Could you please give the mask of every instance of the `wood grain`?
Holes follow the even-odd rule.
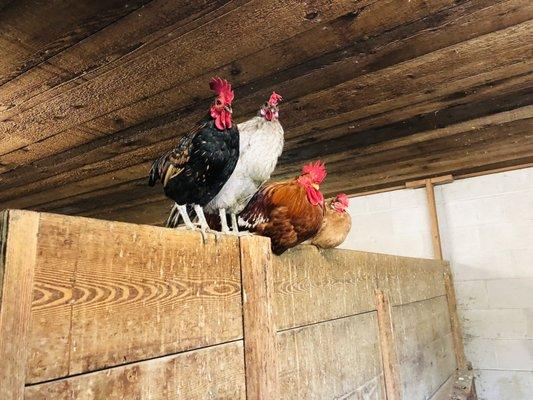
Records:
[[[439,296],[434,298],[394,307],[392,309],[392,318],[397,352],[402,382],[402,395],[404,399],[421,399],[430,397],[446,381],[456,368],[451,330],[448,313],[448,307],[446,303],[446,296]]]
[[[445,288],[443,278],[443,274],[446,263],[442,261],[393,256],[383,257],[377,269],[377,287],[382,290],[387,294],[390,304],[393,306],[415,302],[445,295]]]
[[[402,400],[400,384],[399,368],[396,350],[396,346],[393,323],[392,322],[391,307],[388,298],[382,290],[376,289],[376,300],[377,316],[379,331],[379,338],[381,358],[383,369],[385,383],[385,387],[387,400]]]
[[[164,130],[161,126],[150,135],[146,135],[148,134],[141,131],[145,128],[139,127],[132,132],[127,131],[117,137],[113,138],[110,143],[114,143],[112,147],[120,146],[120,138],[123,134],[129,136],[133,133],[135,136],[123,144],[127,145],[127,150],[130,151],[134,150],[140,147],[141,149],[147,147],[147,144],[151,142],[153,139],[160,140],[163,138],[167,138],[171,137],[175,135],[176,129],[180,129],[179,127],[181,123],[182,129],[184,125],[182,120],[183,116],[181,112],[176,115],[176,117],[179,117],[179,124],[172,124],[171,126],[167,126]],[[116,154],[117,150],[112,150],[102,151],[102,146],[106,144],[99,142],[92,145],[95,151],[89,154],[86,152],[90,149],[79,149],[75,154],[71,154],[67,157],[70,160],[69,167],[65,166],[62,168],[67,168],[66,170],[76,171],[76,168],[72,164],[72,158],[76,156],[76,153],[83,157],[85,159],[91,158],[95,160],[105,156],[109,157],[109,154]],[[288,127],[292,127],[291,121],[296,121],[301,122],[302,120],[306,120],[310,119],[302,115],[297,115],[302,112],[297,109],[306,109],[301,104],[297,104],[296,110],[290,109],[285,112],[285,115],[289,116],[291,120],[285,122],[289,123]],[[260,98],[255,99],[258,96],[255,96],[253,101],[250,105],[248,105],[249,101],[246,100],[247,107],[249,113],[255,112],[257,105],[264,99]],[[357,58],[353,59],[348,71],[353,71],[353,64],[356,60],[358,65],[364,64],[363,60],[360,60],[358,56]],[[57,159],[53,160],[49,160],[49,166],[58,166],[58,160]],[[426,39],[422,40],[422,37],[415,36],[416,39],[423,42],[419,45],[421,45],[427,42],[430,43],[434,43]],[[191,121],[193,121],[200,116],[203,112],[205,105],[199,110],[199,114],[194,116]],[[395,52],[390,49],[388,55],[389,57],[391,54],[403,54],[397,48]],[[306,75],[306,79],[315,82],[320,80],[314,79],[310,76]],[[380,93],[386,93],[390,92],[390,90],[380,90]],[[380,59],[386,59],[385,55],[381,55],[379,52]],[[367,89],[372,87],[376,85],[374,82],[373,84],[369,84]],[[308,85],[297,85],[297,87],[301,87],[303,88],[309,86]],[[317,73],[326,73],[318,68]],[[410,73],[404,71],[401,79],[405,78],[405,73]],[[367,94],[365,98],[372,98],[371,94]],[[287,87],[287,90],[295,91],[291,87]],[[136,158],[127,157],[130,159],[134,159],[138,160],[138,154]],[[420,46],[413,44],[414,48],[419,48]],[[353,105],[355,106],[351,109],[361,107],[359,106]],[[168,121],[168,118],[165,118],[162,122]],[[427,65],[432,65],[432,63],[428,61]],[[311,124],[308,124],[310,128],[314,128]],[[145,148],[146,151],[152,151],[148,148]],[[378,82],[383,80],[383,78],[379,78]],[[124,165],[124,160],[119,164]],[[288,81],[294,83],[294,79]],[[125,151],[119,151],[122,155]],[[478,31],[477,24],[476,26],[476,33]],[[97,151],[100,155],[98,157],[96,154]],[[491,10],[491,12],[495,12],[498,10]],[[363,83],[358,86],[362,88]],[[149,124],[146,128],[150,129]],[[140,140],[141,135],[144,139]],[[23,156],[28,157],[27,153]],[[380,48],[379,51],[385,51]],[[157,150],[154,149],[154,155]],[[79,157],[75,158],[80,161]],[[398,80],[393,80],[394,83]],[[117,159],[116,161],[118,164],[119,162]],[[418,88],[415,84],[413,87],[417,87]],[[369,60],[370,63],[373,60]],[[336,74],[332,75],[336,77]],[[99,170],[101,168],[96,168]],[[294,115],[294,118],[291,116]]]
[[[128,213],[117,213],[117,205],[136,208],[147,195],[138,185],[153,158],[170,147],[206,110],[211,96],[204,82],[214,73],[232,78],[237,91],[236,117],[239,121],[253,114],[271,90],[280,91],[287,100],[282,107],[282,119],[287,131],[287,147],[276,176],[292,175],[305,160],[324,156],[332,170],[325,188],[328,192],[374,190],[437,173],[464,172],[531,157],[531,150],[522,145],[530,137],[503,137],[491,147],[474,148],[469,157],[462,157],[467,143],[461,140],[461,151],[449,152],[447,147],[430,150],[417,139],[399,153],[363,153],[369,147],[427,132],[531,105],[531,25],[533,6],[529,0],[405,1],[399,0],[336,2],[318,0],[308,3],[286,1],[274,6],[264,2],[240,0],[185,4],[179,0],[155,0],[113,22],[123,10],[113,9],[109,15],[93,15],[88,24],[48,55],[47,62],[34,66],[4,87],[4,119],[0,124],[3,151],[0,160],[0,181],[3,187],[0,207],[28,207],[86,215],[111,214],[124,218]],[[40,29],[35,19],[39,7],[13,17],[14,25]],[[77,2],[71,9],[82,19],[102,5]],[[54,42],[53,36],[75,20],[62,21],[47,35],[32,40]],[[236,37],[244,38],[237,48],[219,45]],[[52,20],[65,16],[67,0],[56,6],[62,9]],[[472,130],[472,134],[487,137],[488,133]],[[152,204],[160,193],[149,194]],[[380,157],[401,157],[383,162]],[[514,124],[501,129],[521,129]],[[406,162],[397,170],[397,161]]]
[[[24,396],[24,387],[26,372],[26,363],[28,336],[30,328],[31,295],[34,278],[34,271],[37,254],[37,237],[39,229],[39,214],[24,211],[12,210],[2,212],[2,232],[5,233],[6,223],[8,228],[7,237],[2,238],[2,259],[0,259],[0,279],[0,285],[2,289],[0,293],[0,357],[2,364],[0,371],[0,398],[5,399],[22,400]]]
[[[274,285],[275,285],[274,310],[275,319],[278,331],[375,310],[373,295],[375,287],[376,268],[380,265],[380,260],[388,256],[335,249],[329,251],[319,250],[314,246],[308,245],[301,245],[288,251],[279,257],[275,257],[273,261]]]
[[[454,351],[457,367],[461,370],[466,370],[468,367],[468,362],[466,358],[464,347],[462,331],[458,315],[456,298],[451,269],[449,263],[447,263],[444,272],[444,282],[445,288],[451,327]]]
[[[275,399],[279,398],[277,363],[278,356],[276,350],[276,327],[273,315],[272,305],[274,294],[274,290],[272,266],[272,254],[270,248],[270,242],[267,238],[255,236],[245,236],[240,238],[241,267],[243,294],[243,320],[247,399],[259,400],[264,399]]]
[[[226,400],[242,400],[246,399],[245,390],[242,340],[235,342],[164,357],[55,381],[25,387],[24,400],[90,400],[99,399],[104,400],[141,399],[176,400],[180,399],[195,400],[215,399]]]
[[[279,399],[307,399],[312,400],[335,399],[366,399],[377,400],[386,398],[382,380],[382,373],[379,349],[377,319],[375,311],[359,315],[311,325],[305,327],[292,329],[278,333],[278,345],[280,360],[279,370],[281,390]]]
[[[199,234],[195,233],[78,218],[70,218],[43,213],[38,247],[39,257],[36,269],[28,363],[28,382],[33,383],[85,372],[242,338],[241,295],[238,240],[229,236],[204,246]]]

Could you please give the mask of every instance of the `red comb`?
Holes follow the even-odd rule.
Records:
[[[347,195],[343,193],[336,195],[336,201],[340,202],[340,203],[346,207],[349,205],[349,199]]]
[[[234,93],[231,87],[231,84],[226,80],[219,77],[213,77],[210,82],[210,89],[214,91],[217,95],[222,97],[223,101],[228,104],[231,104],[234,98]]]
[[[315,161],[317,162],[307,164],[303,167],[302,171],[302,175],[310,174],[314,182],[320,184],[325,178],[327,174],[326,168],[324,164],[320,161]]]
[[[268,101],[269,104],[275,106],[283,99],[281,95],[277,94],[276,92],[272,92],[272,93]]]

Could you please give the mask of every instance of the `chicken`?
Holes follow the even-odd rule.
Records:
[[[346,194],[339,194],[334,198],[326,202],[322,224],[317,234],[311,239],[310,243],[321,248],[333,248],[338,246],[344,242],[351,228],[351,217],[347,210],[349,202]]]
[[[239,155],[239,134],[238,129],[232,122],[232,110],[231,106],[234,96],[231,86],[226,80],[216,77],[210,81],[210,87],[217,95],[206,117],[188,134],[181,138],[176,148],[169,151],[154,162],[151,169],[149,179],[149,185],[153,186],[160,179],[164,188],[165,195],[176,203],[175,213],[170,216],[174,221],[181,215],[188,229],[194,228],[187,212],[187,205],[195,210],[203,234],[209,229],[202,208],[214,198],[234,171]]]
[[[319,190],[319,186],[326,177],[326,167],[319,161],[304,166],[300,176],[286,181],[265,183],[255,194],[239,216],[239,225],[244,227],[255,233],[271,238],[272,251],[278,255],[310,238],[317,233],[320,228],[323,217],[323,205],[324,199],[322,194]]]
[[[238,233],[238,228],[236,215],[240,213],[261,185],[269,179],[276,166],[278,159],[282,152],[284,143],[284,131],[278,119],[279,115],[278,104],[283,97],[273,91],[268,101],[260,109],[257,116],[238,125],[240,140],[239,160],[233,173],[221,190],[207,205],[204,210],[210,214],[219,213],[222,232],[229,232],[226,213],[231,215],[233,233]]]

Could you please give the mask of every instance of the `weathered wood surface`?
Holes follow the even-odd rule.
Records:
[[[1,214],[1,228],[2,235],[0,256],[0,315],[0,359],[2,363],[0,370],[0,398],[5,399],[22,400],[26,373],[27,342],[26,341],[30,326],[31,294],[37,255],[37,238],[39,227],[39,221],[38,214],[24,211],[10,211],[8,216],[6,211]],[[9,227],[6,235],[6,223]]]
[[[383,256],[382,260],[377,271],[378,288],[384,291],[387,295],[392,306],[410,303],[445,295],[445,289],[443,277],[444,267],[444,261],[392,256]]]
[[[457,308],[457,304],[451,269],[449,263],[445,266],[444,275],[444,282],[448,306],[448,312],[450,317],[450,321],[456,361],[457,367],[461,370],[466,370],[468,366],[464,348],[462,330],[460,324]]]
[[[214,245],[204,246],[199,234],[150,227],[42,214],[31,319],[27,382],[37,382],[220,343],[242,338],[240,267],[238,239],[225,236]]]
[[[374,400],[386,398],[384,389],[379,349],[377,317],[375,311],[355,316],[328,321],[288,330],[278,333],[280,392],[280,399],[365,399]]]
[[[240,238],[242,288],[243,306],[242,314],[243,320],[247,399],[279,399],[278,385],[276,336],[276,327],[273,315],[273,307],[274,289],[272,265],[273,254],[270,249],[270,240],[264,237],[250,236],[245,236]]]
[[[422,399],[430,397],[449,377],[456,368],[448,308],[446,296],[439,296],[434,298],[393,307],[392,314],[396,346],[403,392],[403,399]]]
[[[430,400],[477,400],[473,371],[469,370],[459,370],[452,374],[443,386],[432,396]]]
[[[380,255],[341,250],[329,251],[318,250],[315,246],[307,245],[301,245],[288,251],[281,256],[273,258],[274,283],[275,287],[274,308],[275,321],[279,330],[301,326],[375,310],[374,296],[376,269],[380,261]]]
[[[456,366],[444,276],[446,262],[340,250],[320,250],[304,244],[278,257],[271,256],[267,239],[258,237],[211,236],[205,245],[199,233],[41,213],[11,211],[7,232],[6,265],[0,307],[0,355],[18,360],[0,371],[3,393],[19,398],[41,399],[51,395],[60,399],[109,398],[237,398],[327,398],[410,399],[430,397],[445,382]],[[19,262],[19,268],[9,268]]]
[[[105,370],[27,387],[24,393],[25,400],[120,400],[124,399],[197,400],[213,399],[228,400],[246,399],[245,390],[243,352],[243,341],[236,342],[164,357]]]
[[[382,290],[376,289],[376,300],[377,316],[379,331],[380,352],[381,356],[385,386],[387,400],[402,400],[400,385],[401,381],[399,374],[399,366],[397,356],[393,322],[392,321],[392,311],[388,297]]]
[[[489,166],[519,164],[533,157],[530,133],[531,120],[511,111],[531,106],[533,6],[529,0],[426,1],[422,0],[345,1],[315,0],[305,3],[289,0],[277,4],[255,1],[184,2],[180,0],[153,0],[134,11],[139,2],[122,2],[132,7],[124,11],[115,0],[108,14],[97,13],[102,2],[76,2],[72,9],[79,19],[62,19],[71,1],[59,2],[60,13],[47,13],[60,22],[46,35],[33,39],[55,43],[53,38],[87,15],[91,21],[46,55],[46,64],[32,65],[5,85],[0,92],[0,184],[0,207],[33,207],[42,210],[84,215],[110,215],[125,220],[157,221],[166,212],[160,191],[147,191],[143,183],[150,160],[168,148],[204,113],[211,97],[205,82],[213,73],[232,78],[237,91],[236,116],[239,121],[253,114],[271,90],[280,91],[287,100],[282,109],[282,120],[287,129],[287,146],[276,174],[279,178],[295,173],[304,160],[320,157],[326,160],[331,173],[324,188],[327,193],[376,189],[435,174],[469,172]],[[479,129],[469,121],[484,120],[509,111],[510,120],[489,129]],[[38,9],[12,17],[17,24],[42,29],[35,21]],[[399,147],[382,152],[372,149],[389,143]],[[152,217],[141,211],[142,200],[154,212]],[[230,46],[238,38],[240,46]],[[396,139],[406,139],[401,147]],[[509,135],[496,135],[503,130]]]

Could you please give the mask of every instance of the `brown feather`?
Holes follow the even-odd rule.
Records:
[[[295,179],[285,181],[265,184],[254,196],[239,217],[251,225],[251,231],[271,238],[273,252],[278,255],[312,237],[320,228],[323,216],[323,206],[313,206],[307,198],[306,189]]]
[[[311,239],[311,244],[321,248],[333,248],[338,246],[344,242],[351,228],[351,215],[347,212],[338,212],[331,207],[331,202],[334,200],[329,200],[326,204],[324,216],[320,229],[316,235]]]

